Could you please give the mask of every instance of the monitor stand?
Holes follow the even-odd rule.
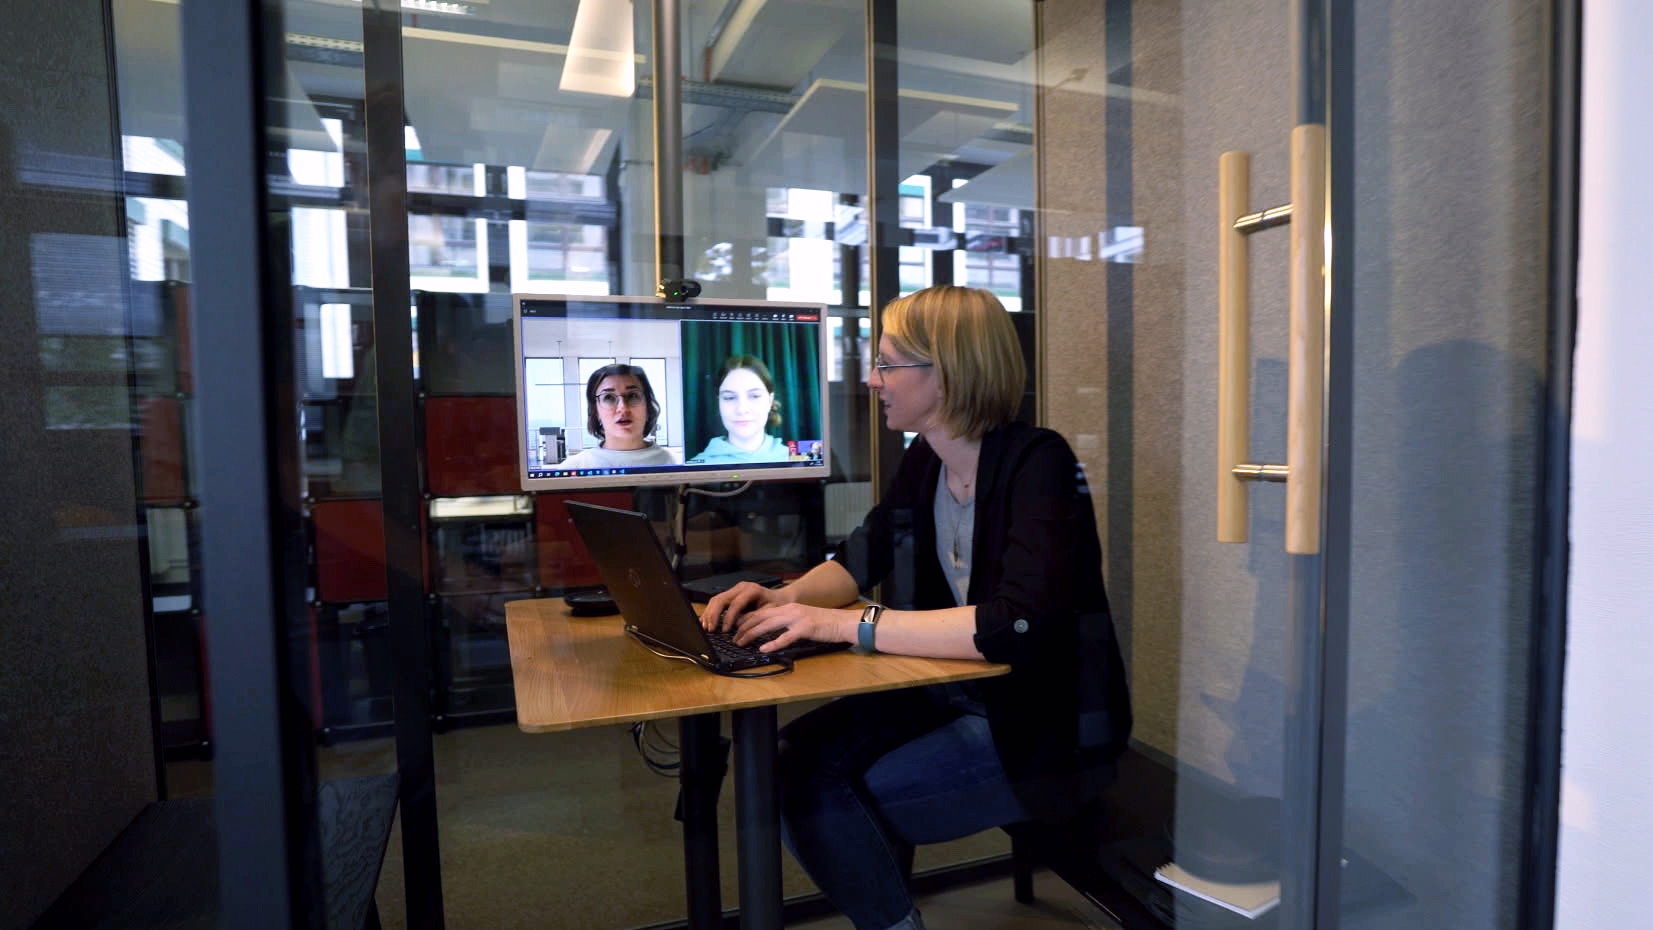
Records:
[[[681,572],[687,549],[686,525],[688,497],[692,494],[714,497],[733,497],[745,492],[752,486],[753,481],[747,481],[732,489],[724,491],[715,491],[686,484],[676,485],[676,508],[674,516],[673,538],[670,542],[671,561],[672,567],[681,582]]]

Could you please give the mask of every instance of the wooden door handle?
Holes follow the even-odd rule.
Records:
[[[1218,267],[1219,284],[1218,449],[1217,539],[1222,542],[1244,542],[1247,538],[1248,502],[1246,481],[1284,481],[1286,485],[1286,551],[1295,554],[1314,554],[1320,551],[1325,366],[1326,278],[1326,128],[1321,124],[1295,126],[1290,139],[1291,204],[1256,213],[1249,213],[1249,155],[1244,152],[1226,152],[1219,159],[1219,198],[1222,220]],[[1247,237],[1254,232],[1290,224],[1289,257],[1287,461],[1284,466],[1249,464],[1249,251]]]

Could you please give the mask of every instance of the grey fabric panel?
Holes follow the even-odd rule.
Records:
[[[125,379],[89,388],[50,384],[43,371],[42,340],[53,333],[84,329],[117,336],[126,328],[115,199],[118,154],[113,150],[101,3],[83,1],[61,5],[4,4],[15,37],[0,60],[0,78],[16,90],[0,106],[0,247],[8,259],[0,270],[0,314],[8,337],[0,351],[0,426],[6,471],[0,489],[0,723],[0,784],[7,785],[7,802],[0,812],[0,928],[27,925],[155,795],[131,444]],[[57,429],[72,411],[90,407],[114,429]],[[47,184],[82,188],[66,196],[41,187]],[[64,262],[82,266],[65,276]]]

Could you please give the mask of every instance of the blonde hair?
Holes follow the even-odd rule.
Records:
[[[953,435],[974,440],[1014,418],[1026,386],[1026,371],[1019,340],[1008,312],[993,294],[985,289],[938,284],[892,301],[883,308],[882,331],[903,356],[933,364],[943,394],[940,420]]]

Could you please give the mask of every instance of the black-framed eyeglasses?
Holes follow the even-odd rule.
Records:
[[[638,391],[628,391],[623,394],[608,392],[596,394],[596,402],[606,409],[611,410],[615,409],[623,402],[627,407],[639,406],[644,402],[644,395]]]

